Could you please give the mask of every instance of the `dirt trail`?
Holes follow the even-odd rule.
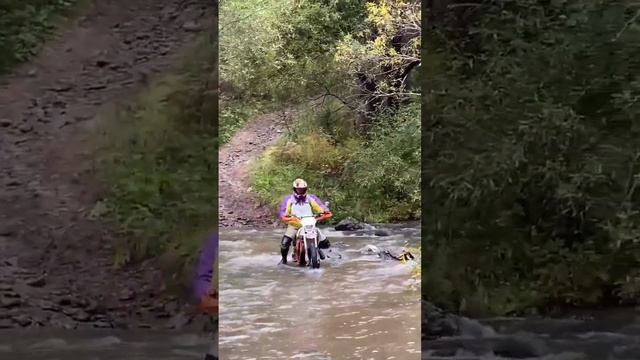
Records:
[[[0,328],[25,326],[82,327],[164,326],[167,320],[183,323],[185,319],[173,316],[179,308],[177,300],[162,295],[164,284],[162,277],[150,265],[124,271],[113,270],[112,236],[106,228],[91,220],[90,212],[102,193],[95,177],[92,152],[96,126],[110,115],[107,110],[114,104],[130,100],[132,95],[146,84],[148,77],[166,70],[178,59],[202,31],[213,23],[213,8],[210,0],[107,0],[91,3],[83,15],[61,30],[33,62],[0,81],[0,270]]]
[[[266,114],[253,119],[226,144],[219,150],[219,223],[221,227],[232,228],[242,227],[247,228],[262,228],[279,224],[279,220],[274,215],[273,209],[257,204],[249,190],[250,186],[248,176],[249,164],[279,139],[285,127],[285,122],[294,115],[294,111],[288,111],[283,114],[279,113]]]

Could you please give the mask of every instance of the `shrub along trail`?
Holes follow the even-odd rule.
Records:
[[[112,233],[104,226],[92,220],[92,210],[101,196],[100,186],[94,175],[93,144],[95,128],[102,118],[113,118],[107,111],[108,105],[127,100],[146,83],[147,76],[167,70],[208,25],[213,23],[211,3],[204,0],[179,1],[118,0],[96,3],[75,21],[65,26],[31,63],[4,79],[0,94],[0,185],[0,328],[32,326],[73,327],[114,327],[165,326],[168,319],[178,326],[184,324],[184,316],[173,316],[181,309],[177,299],[167,297],[163,277],[149,264],[131,269],[115,270],[113,266]]]

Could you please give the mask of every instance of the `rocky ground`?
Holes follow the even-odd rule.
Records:
[[[93,150],[98,129],[104,120],[113,119],[113,109],[130,100],[133,95],[147,84],[149,78],[170,68],[194,44],[197,37],[213,24],[213,3],[206,0],[112,0],[92,2],[78,19],[69,22],[33,61],[0,81],[0,298],[0,328],[43,326],[70,328],[86,326],[99,327],[180,327],[188,321],[178,298],[167,296],[164,278],[152,264],[117,270],[112,267],[113,232],[92,219],[92,209],[105,190],[94,172]]]
[[[423,302],[422,309],[422,359],[429,360],[455,359],[460,360],[536,359],[555,360],[592,360],[609,359],[630,360],[640,358],[640,308],[627,308],[605,309],[583,313],[569,314],[559,318],[539,317],[520,318],[516,317],[502,317],[477,320],[444,312],[431,304]]]

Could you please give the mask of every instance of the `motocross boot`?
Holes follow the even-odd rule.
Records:
[[[327,249],[330,247],[330,243],[328,239],[324,238],[326,239],[320,241],[318,244],[318,253],[321,260],[325,260],[325,256],[323,250],[321,249]]]
[[[293,240],[289,237],[285,235],[283,237],[281,241],[281,248],[282,264],[287,264],[287,258],[289,250],[290,247]]]

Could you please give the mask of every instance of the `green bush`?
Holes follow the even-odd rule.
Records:
[[[220,103],[219,122],[219,138],[220,144],[226,144],[235,134],[239,130],[253,117],[260,113],[263,108],[259,103],[245,101],[221,99]]]
[[[414,104],[394,116],[382,115],[378,127],[372,130],[370,139],[365,140],[353,135],[337,141],[318,126],[318,112],[313,110],[299,118],[300,125],[293,126],[294,131],[289,137],[262,157],[252,168],[252,188],[259,200],[276,210],[283,196],[290,193],[290,184],[296,177],[302,177],[309,183],[310,191],[330,202],[330,207],[336,216],[334,221],[349,216],[367,221],[382,222],[413,220],[420,218],[420,113],[418,104]],[[328,115],[319,111],[320,117]],[[345,115],[336,115],[340,118]]]
[[[55,26],[55,21],[76,3],[76,0],[3,0],[0,9],[0,75],[15,65],[28,59],[35,54],[38,48],[51,33]]]
[[[640,291],[637,269],[640,259],[637,185],[640,181],[638,127],[640,84],[640,47],[636,47],[640,30],[632,20],[637,10],[624,3],[608,4],[589,1],[560,1],[549,4],[536,0],[484,2],[475,17],[464,26],[448,17],[440,17],[439,29],[426,40],[433,47],[427,65],[425,112],[430,116],[430,132],[425,147],[424,177],[429,201],[424,211],[426,244],[424,296],[443,307],[470,312],[513,313],[635,301]]]

